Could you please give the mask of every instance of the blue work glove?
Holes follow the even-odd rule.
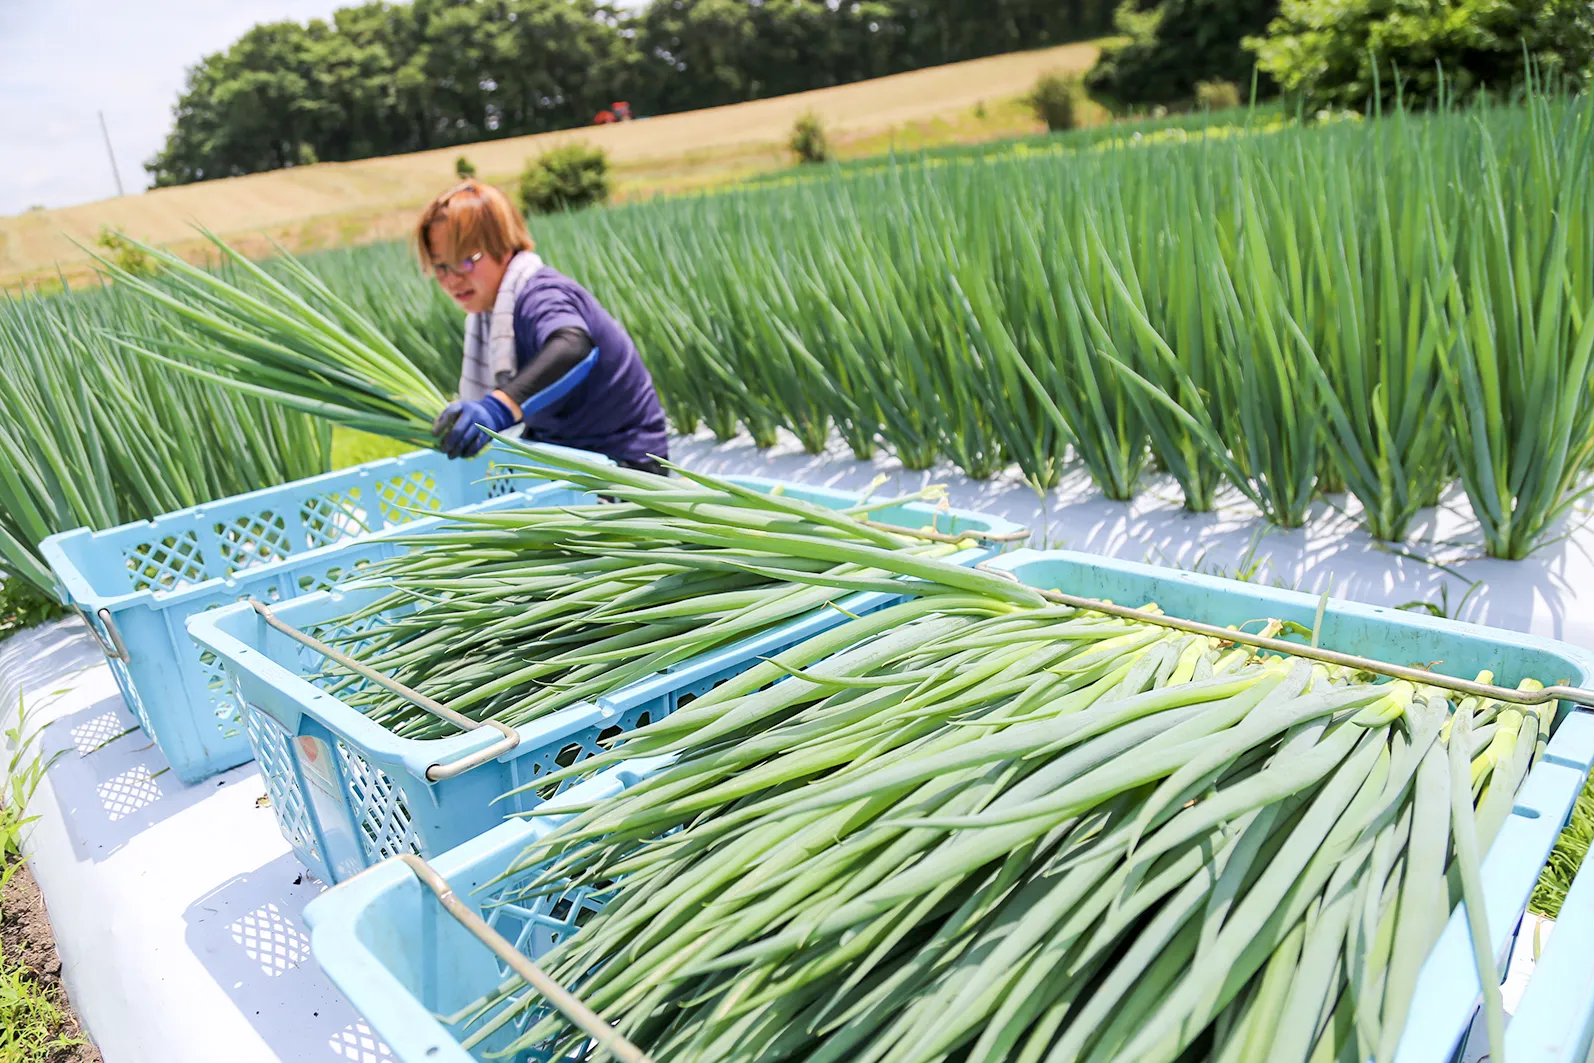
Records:
[[[448,405],[434,423],[432,433],[442,439],[439,448],[451,458],[473,457],[481,451],[490,440],[483,429],[501,432],[515,424],[519,418],[507,405],[493,395],[489,395],[479,400],[454,402]]]

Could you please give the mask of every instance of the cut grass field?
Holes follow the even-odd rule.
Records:
[[[366,463],[411,452],[415,449],[412,445],[386,437],[363,432],[337,425],[333,430],[332,455],[332,470],[339,470]]]
[[[527,159],[563,142],[583,140],[607,150],[614,166],[618,196],[625,198],[710,187],[790,164],[784,144],[796,116],[812,110],[823,118],[842,158],[876,154],[894,145],[911,151],[928,145],[986,140],[1037,132],[1040,126],[1016,100],[1044,71],[1084,72],[1100,51],[1096,43],[1083,43],[971,61],[788,96],[601,127],[591,127],[346,163],[330,163],[158,190],[83,205],[0,218],[0,285],[53,283],[58,270],[71,282],[90,273],[86,252],[104,226],[187,252],[199,248],[191,223],[197,222],[234,239],[248,252],[267,252],[272,239],[297,252],[398,236],[406,232],[419,205],[454,181],[454,159],[466,154],[487,181],[512,182]]]

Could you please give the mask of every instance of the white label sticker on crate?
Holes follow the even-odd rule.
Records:
[[[341,802],[342,796],[338,785],[332,750],[326,742],[313,736],[299,736],[295,740],[297,754],[305,779],[312,785]]]

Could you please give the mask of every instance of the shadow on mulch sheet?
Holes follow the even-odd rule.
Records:
[[[187,945],[279,1059],[307,1063],[389,1063],[396,1057],[329,982],[311,957],[309,931],[302,918],[303,907],[326,888],[310,876],[290,853],[254,871],[231,878],[194,902],[185,912]]]

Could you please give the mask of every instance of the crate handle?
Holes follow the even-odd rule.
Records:
[[[106,634],[102,635],[82,607],[74,604],[74,608],[92,633],[107,658],[122,661],[124,664],[130,662],[130,656],[109,608],[102,607],[97,610],[95,615],[100,619],[104,626]]]
[[[1050,590],[1036,589],[1043,598],[1054,603],[1276,652],[1342,666],[1448,690],[1457,693],[1524,706],[1532,706],[1563,700],[1587,709],[1594,709],[1594,690],[1564,685],[1546,686],[1536,691],[1526,691],[1452,677],[1420,668],[1392,663],[1217,626]],[[979,562],[974,569],[1017,583],[1021,582],[1014,573]]]
[[[403,862],[434,894],[448,912],[534,989],[592,1039],[600,1051],[608,1051],[625,1063],[653,1063],[652,1058],[627,1040],[618,1030],[548,975],[460,899],[447,881],[421,857],[413,854],[400,854],[392,859]]]
[[[517,747],[520,740],[518,732],[496,720],[476,721],[338,651],[320,640],[283,621],[264,603],[250,597],[249,602],[255,611],[273,628],[341,665],[365,677],[439,718],[467,731],[475,730],[485,726],[499,731],[502,737],[492,745],[462,759],[444,764],[434,763],[426,769],[425,777],[432,782],[450,779],[501,756]]]

